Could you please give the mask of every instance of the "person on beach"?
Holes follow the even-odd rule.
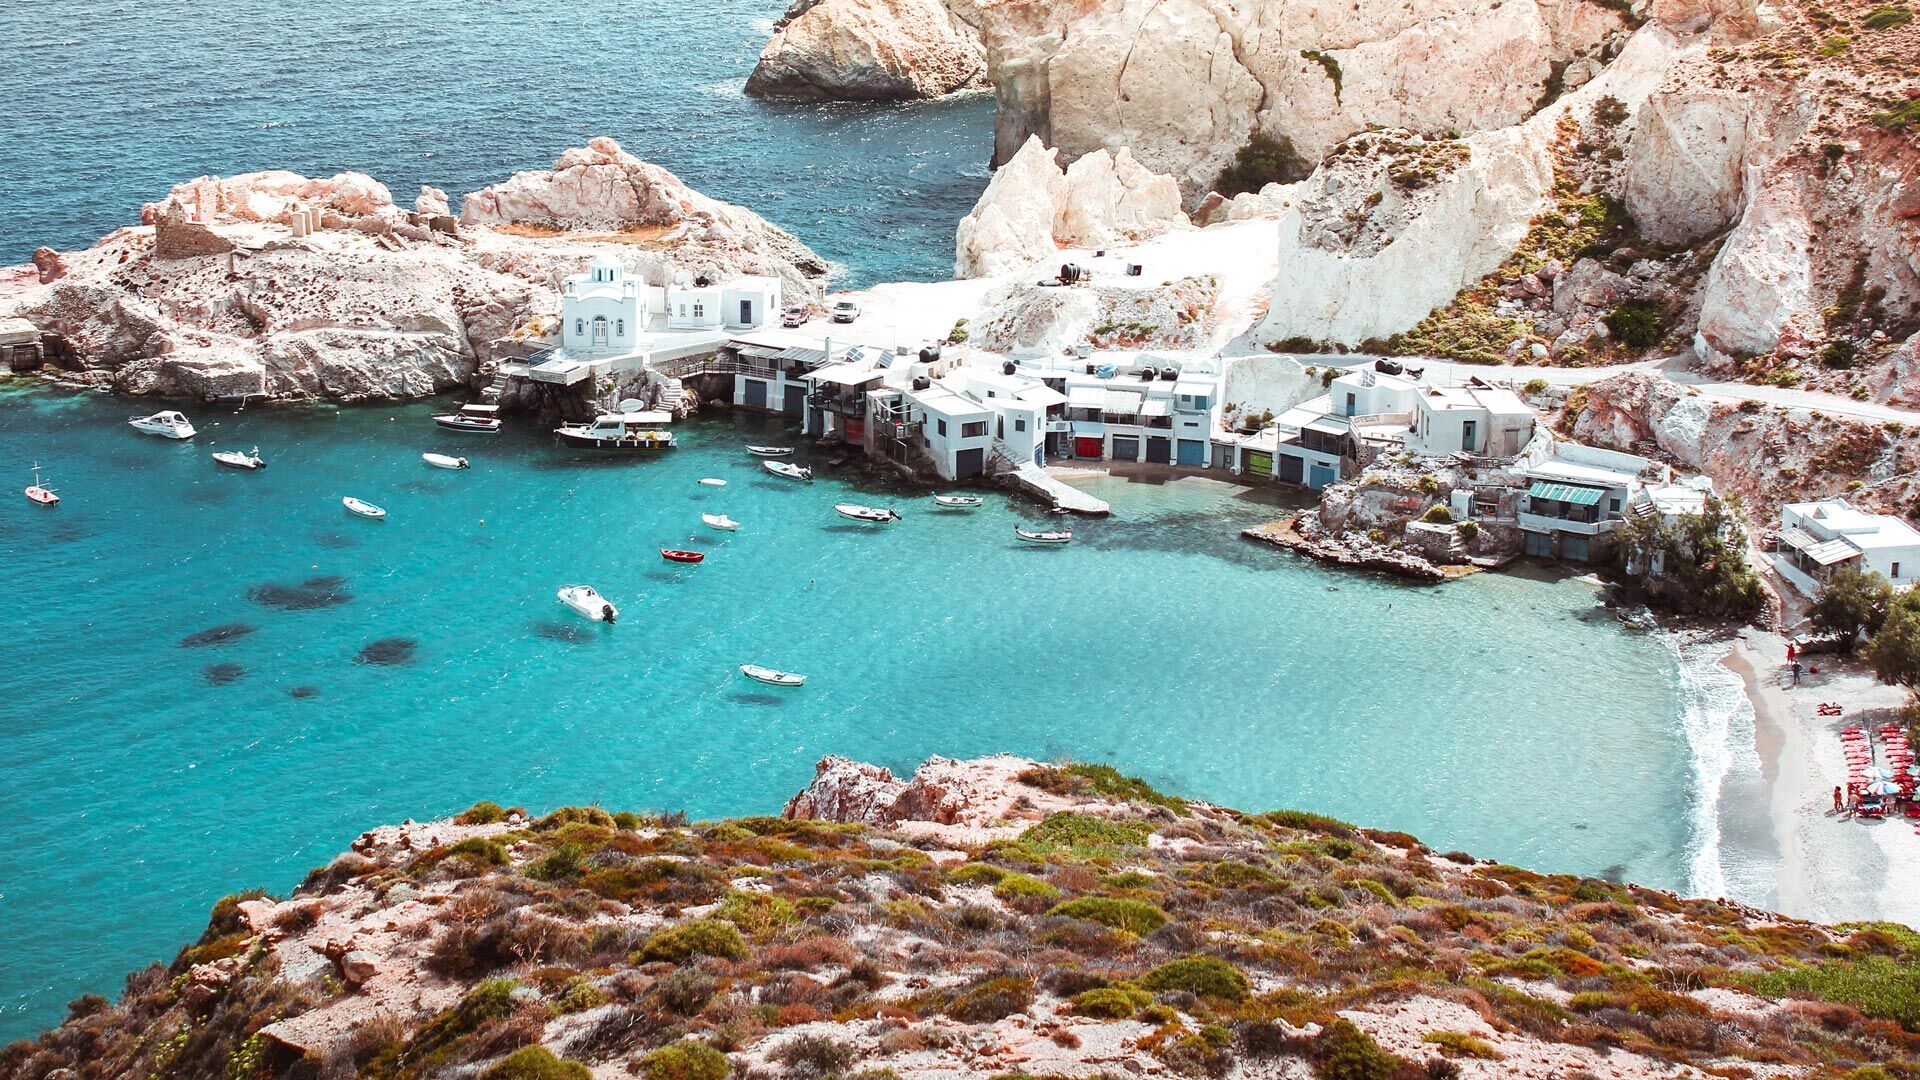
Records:
[[[1792,684],[1798,685],[1801,679],[1802,669],[1800,663],[1796,660],[1791,665]]]
[[[1836,785],[1833,791],[1833,812],[1838,813],[1842,811],[1843,807],[1843,791],[1841,787]]]
[[[1797,656],[1796,646],[1792,642],[1788,642],[1786,648],[1786,657],[1790,662],[1795,660]]]

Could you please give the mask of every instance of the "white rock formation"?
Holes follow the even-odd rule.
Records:
[[[1695,347],[1706,360],[1763,353],[1778,347],[1796,317],[1817,318],[1810,305],[1812,228],[1796,184],[1778,183],[1754,192],[1738,225],[1728,237],[1707,274]],[[1748,179],[1757,180],[1757,169]]]
[[[1153,174],[1140,165],[1124,147],[1112,155],[1102,150],[1082,158],[1064,171],[1057,164],[1058,153],[1033,136],[1014,158],[997,170],[972,211],[956,228],[956,277],[992,276],[1052,258],[1061,245],[1099,247],[1141,240],[1190,226],[1182,210],[1177,186],[1170,177]]]
[[[1647,25],[1635,34],[1617,60],[1598,78],[1517,126],[1466,136],[1470,157],[1434,182],[1418,202],[1409,203],[1384,234],[1352,236],[1315,225],[1330,215],[1324,204],[1361,204],[1363,192],[1344,186],[1340,159],[1328,162],[1282,197],[1291,204],[1281,222],[1280,270],[1260,339],[1272,343],[1295,337],[1350,345],[1404,331],[1498,266],[1525,235],[1533,217],[1546,207],[1554,176],[1550,151],[1560,117],[1568,110],[1588,111],[1600,96],[1611,95],[1634,107],[1650,95],[1677,53],[1706,48],[1702,43],[1681,44],[1661,26]]]
[[[1626,207],[1645,235],[1664,243],[1686,243],[1725,227],[1735,219],[1742,202],[1742,164],[1745,153],[1749,101],[1745,91],[1687,87],[1662,90],[1651,95],[1637,117],[1629,145],[1623,197]]]
[[[756,96],[813,99],[883,100],[931,98],[983,85],[986,68],[984,47],[976,31],[938,0],[797,0],[795,13],[776,29],[746,84],[746,93]]]
[[[451,213],[448,194],[443,190],[435,187],[423,185],[416,199],[415,208],[417,213],[428,215],[446,215]]]

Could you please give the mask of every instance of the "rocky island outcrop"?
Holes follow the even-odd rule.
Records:
[[[654,284],[666,284],[677,269],[724,279],[743,273],[776,275],[801,296],[813,292],[827,265],[799,241],[750,212],[700,195],[668,172],[627,155],[610,139],[563,153],[553,170],[524,173],[468,196],[457,220],[445,192],[425,187],[410,211],[399,207],[385,185],[355,172],[317,179],[278,170],[190,181],[144,209],[141,224],[117,230],[84,251],[42,252],[32,272],[12,275],[0,287],[0,317],[21,316],[55,340],[63,377],[132,393],[358,400],[425,396],[467,384],[493,359],[497,341],[541,340],[551,331],[562,279],[608,253]]]
[[[795,0],[784,18],[780,21],[747,82],[746,93],[759,97],[855,100],[889,100],[931,98],[983,86],[986,67],[985,49],[978,35],[957,10],[938,0]]]
[[[1920,956],[1911,931],[1890,926],[1827,927],[1611,881],[1529,872],[1301,811],[1251,814],[1167,795],[1103,766],[1050,765],[1005,756],[967,761],[931,759],[911,776],[831,757],[779,816],[693,823],[681,816],[564,808],[539,817],[484,802],[451,820],[375,828],[283,899],[252,891],[220,901],[202,935],[171,962],[131,974],[118,1004],[83,996],[58,1028],[0,1051],[0,1077],[15,1080],[151,1077],[600,1078],[1099,1076],[1327,1077],[1798,1077],[1894,1075],[1920,1058],[1920,1014],[1897,988]]]

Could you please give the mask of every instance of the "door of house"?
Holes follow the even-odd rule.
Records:
[[[745,383],[744,404],[751,407],[766,408],[767,404],[768,385],[766,381],[755,379],[747,379]]]
[[[1178,440],[1178,462],[1184,466],[1205,467],[1207,442],[1200,440]]]
[[[1073,455],[1078,458],[1098,460],[1103,456],[1104,440],[1097,437],[1075,437]]]
[[[1583,535],[1568,533],[1561,536],[1561,559],[1574,562],[1587,562],[1590,558],[1590,538]]]
[[[1303,466],[1303,459],[1296,455],[1288,455],[1284,454],[1279,456],[1278,480],[1295,485],[1304,483]]]
[[[739,301],[739,321],[742,326],[751,326],[755,324],[753,316],[753,303],[751,299],[744,299]]]
[[[1462,450],[1468,452],[1474,452],[1476,447],[1477,421],[1463,421],[1462,428]]]
[[[984,468],[984,448],[971,448],[958,451],[956,457],[956,479],[965,479],[980,476]]]
[[[1319,490],[1337,481],[1338,477],[1337,470],[1332,467],[1316,462],[1311,465],[1308,485],[1311,490]]]
[[[1147,463],[1164,464],[1171,464],[1172,439],[1148,436],[1146,446],[1146,459]]]
[[[1534,557],[1549,558],[1553,557],[1553,544],[1551,534],[1527,531],[1522,533],[1523,539],[1523,548],[1526,555]]]
[[[608,342],[608,324],[605,317],[596,317],[592,323],[592,347],[604,347]]]
[[[1136,436],[1121,436],[1115,435],[1112,440],[1112,456],[1114,461],[1125,461],[1129,462],[1138,461],[1140,456],[1140,439]]]
[[[1245,455],[1243,471],[1257,476],[1268,477],[1273,476],[1273,456],[1270,452],[1256,451],[1249,451]]]
[[[806,390],[805,386],[787,385],[785,389],[784,412],[793,415],[801,415],[805,407],[806,397]]]

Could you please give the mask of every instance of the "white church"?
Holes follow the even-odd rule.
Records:
[[[695,278],[689,272],[678,271],[672,286],[653,286],[632,275],[611,255],[597,257],[586,272],[565,278],[562,290],[561,349],[573,358],[603,358],[629,355],[661,342],[656,335],[682,332],[751,330],[760,327],[781,310],[781,282],[775,277],[746,275],[719,286]]]

